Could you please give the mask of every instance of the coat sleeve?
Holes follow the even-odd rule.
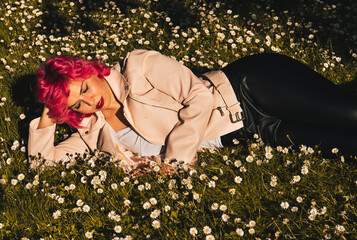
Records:
[[[79,133],[73,133],[69,138],[55,146],[54,145],[54,137],[56,125],[51,126],[39,129],[37,129],[39,122],[40,118],[35,118],[37,119],[32,120],[30,124],[29,130],[28,153],[29,156],[36,156],[40,153],[43,158],[53,163],[58,163],[61,161],[65,162],[70,160],[66,154],[73,154],[78,153],[83,154],[88,148],[84,141],[80,137]]]
[[[161,54],[155,51],[141,51],[142,57],[142,70],[145,77],[153,87],[173,98],[183,106],[178,113],[179,120],[169,135],[167,139],[165,157],[171,159],[182,160],[187,163],[191,163],[195,157],[199,146],[203,137],[212,111],[213,103],[213,98],[212,94],[198,77],[194,75],[192,71],[175,60]]]

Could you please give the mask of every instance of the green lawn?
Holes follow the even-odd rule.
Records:
[[[35,71],[40,64],[57,55],[75,55],[90,59],[96,58],[111,66],[125,57],[127,52],[137,48],[157,50],[176,59],[198,73],[220,68],[240,57],[261,52],[278,52],[296,58],[337,84],[344,84],[349,90],[354,91],[356,74],[357,42],[357,3],[353,0],[340,1],[334,5],[320,0],[285,1],[281,0],[260,1],[234,0],[217,2],[209,0],[115,0],[111,1],[91,0],[57,1],[37,0],[1,0],[0,9],[0,239],[271,239],[357,239],[357,211],[356,207],[357,183],[357,165],[353,162],[346,162],[339,151],[333,159],[323,159],[315,146],[302,146],[298,152],[288,148],[271,148],[254,143],[199,154],[199,165],[189,171],[182,169],[171,177],[154,171],[140,177],[127,176],[120,168],[120,160],[98,153],[94,155],[74,156],[75,163],[53,167],[42,165],[35,170],[30,167],[26,153],[27,134],[29,121],[42,113],[42,106],[34,101],[31,91]],[[65,126],[57,126],[56,142],[68,137],[72,130]],[[161,163],[152,161],[153,169]]]

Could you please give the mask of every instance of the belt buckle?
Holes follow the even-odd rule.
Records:
[[[234,115],[230,114],[229,115],[231,122],[234,123],[241,121],[244,119],[243,115],[241,112],[242,116],[242,117],[239,116],[239,112],[236,112]],[[235,116],[235,120],[234,118],[233,116]]]

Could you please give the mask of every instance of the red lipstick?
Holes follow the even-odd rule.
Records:
[[[96,107],[97,109],[101,109],[102,108],[104,104],[104,100],[102,96],[100,100],[97,104]]]

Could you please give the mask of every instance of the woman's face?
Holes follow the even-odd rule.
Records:
[[[68,103],[68,107],[74,111],[85,114],[89,114],[98,111],[103,110],[109,107],[111,102],[111,90],[108,84],[105,79],[101,79],[96,75],[92,75],[91,77],[83,81],[78,81],[70,80],[68,85],[70,92],[67,102]]]

